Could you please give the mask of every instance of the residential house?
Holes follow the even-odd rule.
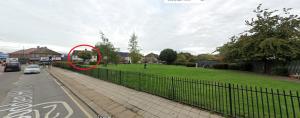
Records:
[[[147,54],[144,58],[144,62],[147,63],[158,63],[159,62],[158,58],[159,56],[158,55],[153,53],[151,53]]]
[[[127,52],[118,52],[118,54],[120,57],[120,63],[125,64],[130,64],[131,62],[131,58],[129,57],[129,53]]]
[[[9,52],[9,57],[12,58],[18,58],[25,59],[31,61],[40,61],[41,58],[46,57],[52,57],[52,60],[61,60],[61,54],[52,50],[47,48],[48,47],[43,47],[37,46],[36,48],[32,48],[20,50],[10,53]]]

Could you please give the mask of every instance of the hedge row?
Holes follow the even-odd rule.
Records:
[[[197,64],[190,62],[185,63],[177,62],[176,62],[172,65],[180,65],[188,67],[195,67],[196,65]]]
[[[226,63],[221,63],[219,64],[214,64],[212,67],[212,68],[217,69],[224,69],[235,70],[248,71],[252,71],[253,66],[252,65],[251,63],[228,63],[230,64]],[[273,68],[272,69],[270,74],[274,75],[287,76],[288,76],[288,68],[284,66],[282,66]]]

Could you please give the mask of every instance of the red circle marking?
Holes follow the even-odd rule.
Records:
[[[69,51],[68,55],[67,62],[69,65],[70,66],[74,68],[75,69],[83,71],[88,70],[89,70],[93,69],[97,67],[98,64],[99,66],[101,59],[101,54],[99,49],[93,46],[86,44],[82,44],[78,45],[74,47]],[[74,66],[73,59],[71,62],[71,56],[70,56],[72,51],[76,48],[81,47],[85,47],[83,46],[88,47],[90,47],[97,51],[97,57],[98,55],[97,61],[98,62],[94,65],[87,68],[85,68],[77,67],[75,64]]]

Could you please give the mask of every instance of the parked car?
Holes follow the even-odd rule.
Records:
[[[40,66],[36,64],[30,64],[32,65],[27,65],[29,66],[25,67],[24,72],[24,74],[29,74],[40,73]]]
[[[13,71],[20,71],[21,70],[21,66],[19,62],[8,62],[5,64],[4,71],[4,72]]]
[[[50,62],[48,61],[40,61],[39,65],[50,65]]]

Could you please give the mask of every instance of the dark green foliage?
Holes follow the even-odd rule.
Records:
[[[161,51],[159,57],[159,59],[166,62],[166,64],[171,64],[176,60],[177,56],[177,52],[171,49],[165,49]]]
[[[110,40],[106,37],[105,36],[101,31],[100,33],[102,41],[103,42],[99,42],[94,46],[96,47],[100,50],[102,58],[101,61],[101,63],[107,64],[110,63],[115,63],[115,64],[119,63],[120,58],[117,52],[118,52],[118,49],[114,47],[112,43],[108,41]],[[94,52],[95,54],[97,53],[95,52]]]
[[[92,55],[90,51],[85,50],[83,51],[78,52],[78,54],[77,54],[79,58],[83,59],[84,63],[87,59],[88,60],[92,58]]]
[[[228,65],[228,69],[233,70],[250,71],[252,70],[252,64],[250,63],[229,63]]]
[[[174,62],[173,65],[186,65],[186,62],[182,63],[184,62]]]
[[[254,13],[256,13],[256,18],[252,18],[249,22],[247,19],[246,23],[250,28],[249,30],[243,33],[239,36],[235,36],[230,39],[231,41],[225,44],[217,49],[221,56],[223,56],[225,61],[230,62],[239,62],[258,61],[262,61],[266,63],[273,61],[282,62],[288,62],[292,60],[300,57],[300,38],[300,18],[298,15],[294,15],[290,13],[291,8],[284,8],[281,14],[276,10],[262,9],[260,4],[255,11],[254,9]]]
[[[288,71],[287,67],[275,67],[274,69],[273,67],[271,74],[276,75],[284,76],[288,76]]]
[[[212,67],[215,69],[228,69],[228,64],[224,63],[219,63],[221,64],[214,64]]]
[[[96,65],[98,63],[96,62],[89,62],[89,65]]]
[[[185,64],[187,67],[195,67],[197,65],[195,63],[189,62]]]
[[[239,62],[240,70],[245,71],[252,71],[253,66],[252,65],[251,63],[247,63],[243,62],[245,63],[240,63]]]
[[[231,63],[229,64],[228,65],[228,69],[233,70],[240,70],[240,65],[235,63]]]

